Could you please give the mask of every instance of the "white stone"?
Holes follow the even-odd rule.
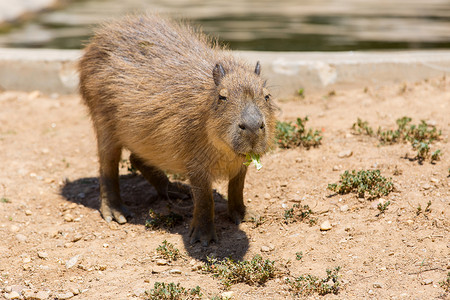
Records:
[[[323,231],[327,231],[332,229],[332,225],[331,225],[330,221],[327,220],[323,222],[320,226],[320,230]]]
[[[69,269],[76,265],[78,261],[81,256],[81,254],[80,254],[78,255],[77,255],[68,260],[65,265],[66,265],[66,268]]]

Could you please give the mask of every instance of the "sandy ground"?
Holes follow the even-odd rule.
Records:
[[[23,295],[38,292],[41,297],[65,298],[75,295],[73,299],[137,299],[146,297],[142,291],[151,289],[155,282],[179,282],[186,288],[200,286],[206,299],[225,291],[218,279],[194,269],[208,255],[250,260],[256,254],[276,262],[281,274],[262,286],[250,286],[242,283],[231,286],[235,299],[283,299],[292,297],[284,278],[308,274],[324,277],[326,269],[340,266],[341,289],[339,295],[311,296],[315,298],[341,299],[450,299],[439,284],[450,270],[450,148],[448,142],[450,126],[450,79],[438,78],[420,82],[379,87],[370,86],[352,90],[336,90],[335,95],[306,93],[306,98],[279,99],[279,120],[291,120],[308,115],[310,119],[307,125],[322,130],[324,139],[321,147],[310,149],[275,150],[264,157],[262,170],[250,169],[246,182],[245,199],[249,207],[259,212],[265,221],[260,227],[250,222],[235,226],[226,217],[226,200],[216,196],[216,221],[220,242],[207,248],[187,243],[192,204],[187,200],[171,208],[184,216],[183,223],[170,230],[149,230],[144,226],[150,208],[161,213],[168,213],[167,203],[156,200],[154,189],[141,177],[129,175],[125,167],[121,168],[121,187],[124,200],[137,216],[122,226],[105,223],[98,212],[98,192],[96,142],[87,113],[78,96],[42,95],[38,92],[28,93],[7,91],[0,93],[0,271],[0,297],[16,292]],[[409,115],[416,124],[422,119],[432,121],[443,130],[443,139],[432,146],[443,151],[442,159],[433,165],[427,161],[422,164],[406,158],[415,156],[408,143],[380,147],[375,139],[351,134],[351,125],[359,117],[368,121],[373,126],[394,127],[396,118]],[[359,200],[355,194],[335,195],[325,187],[330,183],[337,182],[343,170],[380,169],[383,176],[392,177],[396,190],[384,199],[392,201],[386,212],[378,217],[377,201]],[[284,223],[284,211],[296,203],[310,206],[319,222],[312,226],[304,222]],[[181,250],[183,258],[168,265],[157,266],[155,250],[165,239]],[[319,225],[328,219],[333,229],[320,232]],[[431,201],[431,211],[417,215],[417,206],[424,208]],[[350,149],[354,154],[346,158],[339,158],[337,153]],[[225,195],[225,183],[217,183],[217,191]],[[296,261],[296,253],[302,251],[304,257]]]

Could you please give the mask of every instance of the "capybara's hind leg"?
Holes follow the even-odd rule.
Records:
[[[132,166],[139,170],[147,181],[153,185],[157,192],[159,197],[164,198],[162,199],[168,200],[169,198],[168,189],[169,185],[169,181],[166,175],[163,171],[158,168],[145,164],[141,159],[134,154],[130,154],[130,161]]]
[[[126,223],[127,221],[126,216],[131,216],[131,214],[123,204],[120,194],[118,170],[118,166],[121,156],[121,146],[115,143],[103,132],[98,131],[98,147],[100,167],[100,211],[106,222],[110,222],[114,220],[121,224]]]

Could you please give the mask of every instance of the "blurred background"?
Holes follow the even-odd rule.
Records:
[[[450,48],[450,0],[280,0],[276,1],[260,0],[245,0],[239,1],[221,0],[38,0],[0,0],[0,47],[54,48],[67,49],[80,49],[92,33],[93,26],[99,22],[133,12],[146,11],[155,11],[175,17],[183,17],[202,27],[204,31],[213,35],[233,49],[241,50],[288,51],[338,51],[361,50],[439,49]]]

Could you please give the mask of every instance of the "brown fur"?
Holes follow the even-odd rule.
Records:
[[[273,140],[274,118],[274,109],[263,81],[257,71],[219,47],[187,25],[153,15],[128,17],[102,26],[96,32],[79,63],[80,79],[80,91],[92,117],[97,136],[100,165],[101,213],[108,222],[115,218],[120,224],[126,222],[123,205],[119,195],[117,167],[122,148],[126,148],[132,152],[131,161],[155,187],[161,197],[166,198],[170,184],[161,170],[187,174],[191,183],[194,202],[194,219],[191,226],[191,242],[199,240],[204,244],[217,239],[214,228],[214,212],[211,189],[212,181],[223,176],[229,179],[229,213],[235,222],[240,222],[245,212],[242,196],[246,168],[243,164],[247,152],[265,153]],[[263,124],[253,132],[238,125],[243,123],[244,116],[252,124],[252,119]]]

